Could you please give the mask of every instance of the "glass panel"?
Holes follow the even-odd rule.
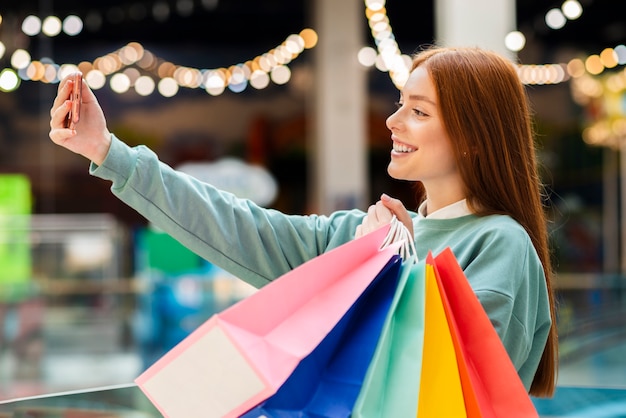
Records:
[[[149,229],[132,233],[124,229],[112,216],[105,214],[73,215],[36,215],[25,217],[2,218],[5,234],[0,237],[0,250],[20,248],[25,257],[0,259],[0,268],[16,261],[25,268],[13,268],[11,272],[28,271],[16,281],[17,273],[0,280],[0,400],[18,398],[133,382],[141,372],[212,315],[254,291],[251,287],[223,271],[205,262],[165,234]]]
[[[7,416],[15,418],[25,418],[29,417],[46,418],[74,417],[89,418],[144,418],[161,417],[161,415],[143,394],[139,388],[132,384],[107,387],[94,388],[87,390],[51,394],[43,396],[29,397],[8,401],[0,402],[0,416]]]
[[[623,416],[626,409],[626,331],[626,303],[625,282],[620,276],[595,274],[562,274],[557,275],[559,306],[560,367],[557,391],[553,399],[533,399],[539,413],[544,417],[614,417]]]

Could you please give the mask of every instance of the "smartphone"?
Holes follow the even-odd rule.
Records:
[[[76,124],[80,121],[80,110],[82,98],[82,73],[76,73],[71,75],[73,82],[73,89],[70,98],[72,105],[68,114],[66,122],[66,127],[70,129],[75,129]]]

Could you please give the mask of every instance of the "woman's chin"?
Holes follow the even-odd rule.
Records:
[[[405,180],[405,176],[403,176],[399,170],[397,170],[393,163],[388,164],[387,172],[390,177],[396,180]]]
[[[418,181],[415,176],[400,170],[396,167],[395,167],[393,163],[389,163],[387,170],[388,175],[392,178],[396,180],[407,181]]]

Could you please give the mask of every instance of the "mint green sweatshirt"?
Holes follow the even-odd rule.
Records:
[[[110,150],[101,167],[91,163],[90,174],[112,182],[112,192],[128,205],[200,256],[256,287],[260,287],[307,261],[354,238],[354,231],[367,213],[361,210],[339,211],[328,216],[314,215],[288,215],[275,210],[260,207],[250,200],[241,199],[171,168],[158,160],[156,154],[144,146],[131,148],[113,136]],[[545,346],[551,322],[545,278],[541,263],[528,235],[521,225],[508,216],[494,215],[481,217],[470,215],[449,219],[428,219],[413,213],[415,243],[419,259],[424,259],[430,250],[436,255],[446,247],[450,247],[504,344],[525,386],[529,389]]]

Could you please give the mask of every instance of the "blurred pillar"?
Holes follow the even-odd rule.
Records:
[[[513,59],[513,53],[505,48],[504,39],[507,33],[516,29],[516,0],[435,0],[435,39],[439,44],[453,46],[477,46],[495,51]]]
[[[309,164],[314,193],[313,212],[327,214],[335,210],[358,207],[364,209],[368,199],[367,137],[366,126],[366,69],[360,66],[357,60],[357,52],[366,43],[363,38],[365,17],[363,0],[317,0],[313,2],[315,21],[314,27],[318,33],[319,40],[315,50],[315,78],[313,120],[311,124],[313,137],[309,154],[313,160]]]

